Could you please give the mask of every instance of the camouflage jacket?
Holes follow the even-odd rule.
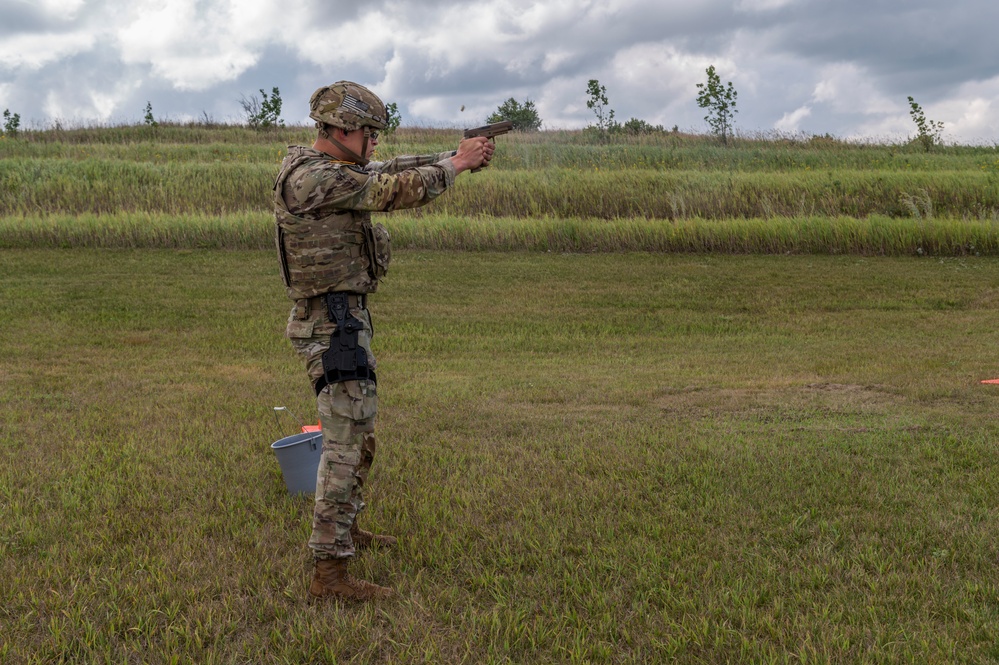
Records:
[[[381,224],[371,225],[371,212],[423,206],[454,184],[455,170],[449,159],[454,153],[449,152],[420,156],[404,156],[385,162],[372,162],[364,167],[334,159],[329,155],[311,148],[291,146],[275,184],[276,241],[284,281],[289,297],[296,300],[316,296],[330,291],[373,292],[387,269],[390,258],[388,233]]]

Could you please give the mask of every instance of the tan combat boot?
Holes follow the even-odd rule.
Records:
[[[351,576],[347,571],[348,559],[320,559],[315,561],[314,574],[308,592],[313,599],[337,598],[354,601],[364,601],[391,598],[394,594],[392,589],[374,584]]]
[[[373,547],[382,547],[389,548],[395,546],[397,542],[397,538],[393,536],[377,534],[361,529],[355,521],[351,528],[350,532],[353,543],[356,549],[361,550],[367,549]]]

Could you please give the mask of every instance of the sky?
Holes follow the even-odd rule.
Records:
[[[634,118],[682,131],[709,132],[696,97],[709,65],[738,91],[736,130],[748,134],[823,135],[859,140],[903,139],[916,133],[907,98],[912,95],[930,121],[942,122],[947,143],[999,144],[999,3],[995,0],[421,0],[295,0],[0,0],[0,108],[19,114],[22,128],[141,123],[148,103],[157,120],[244,122],[242,101],[278,86],[286,124],[308,124],[308,99],[315,88],[340,80],[354,80],[398,106],[404,125],[467,127],[479,125],[507,98],[534,102],[546,129],[580,128],[597,120],[586,104],[588,80],[598,79],[619,122]]]

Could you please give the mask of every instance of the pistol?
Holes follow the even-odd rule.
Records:
[[[509,132],[513,129],[513,121],[505,120],[499,122],[490,124],[475,128],[464,130],[463,138],[485,137],[495,142],[495,137]],[[486,166],[481,166],[471,170],[474,174]]]

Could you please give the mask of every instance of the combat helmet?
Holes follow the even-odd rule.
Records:
[[[348,81],[339,81],[330,85],[321,87],[314,92],[310,100],[310,117],[319,123],[351,131],[367,126],[379,130],[385,129],[387,116],[385,105],[378,96],[362,85]]]

